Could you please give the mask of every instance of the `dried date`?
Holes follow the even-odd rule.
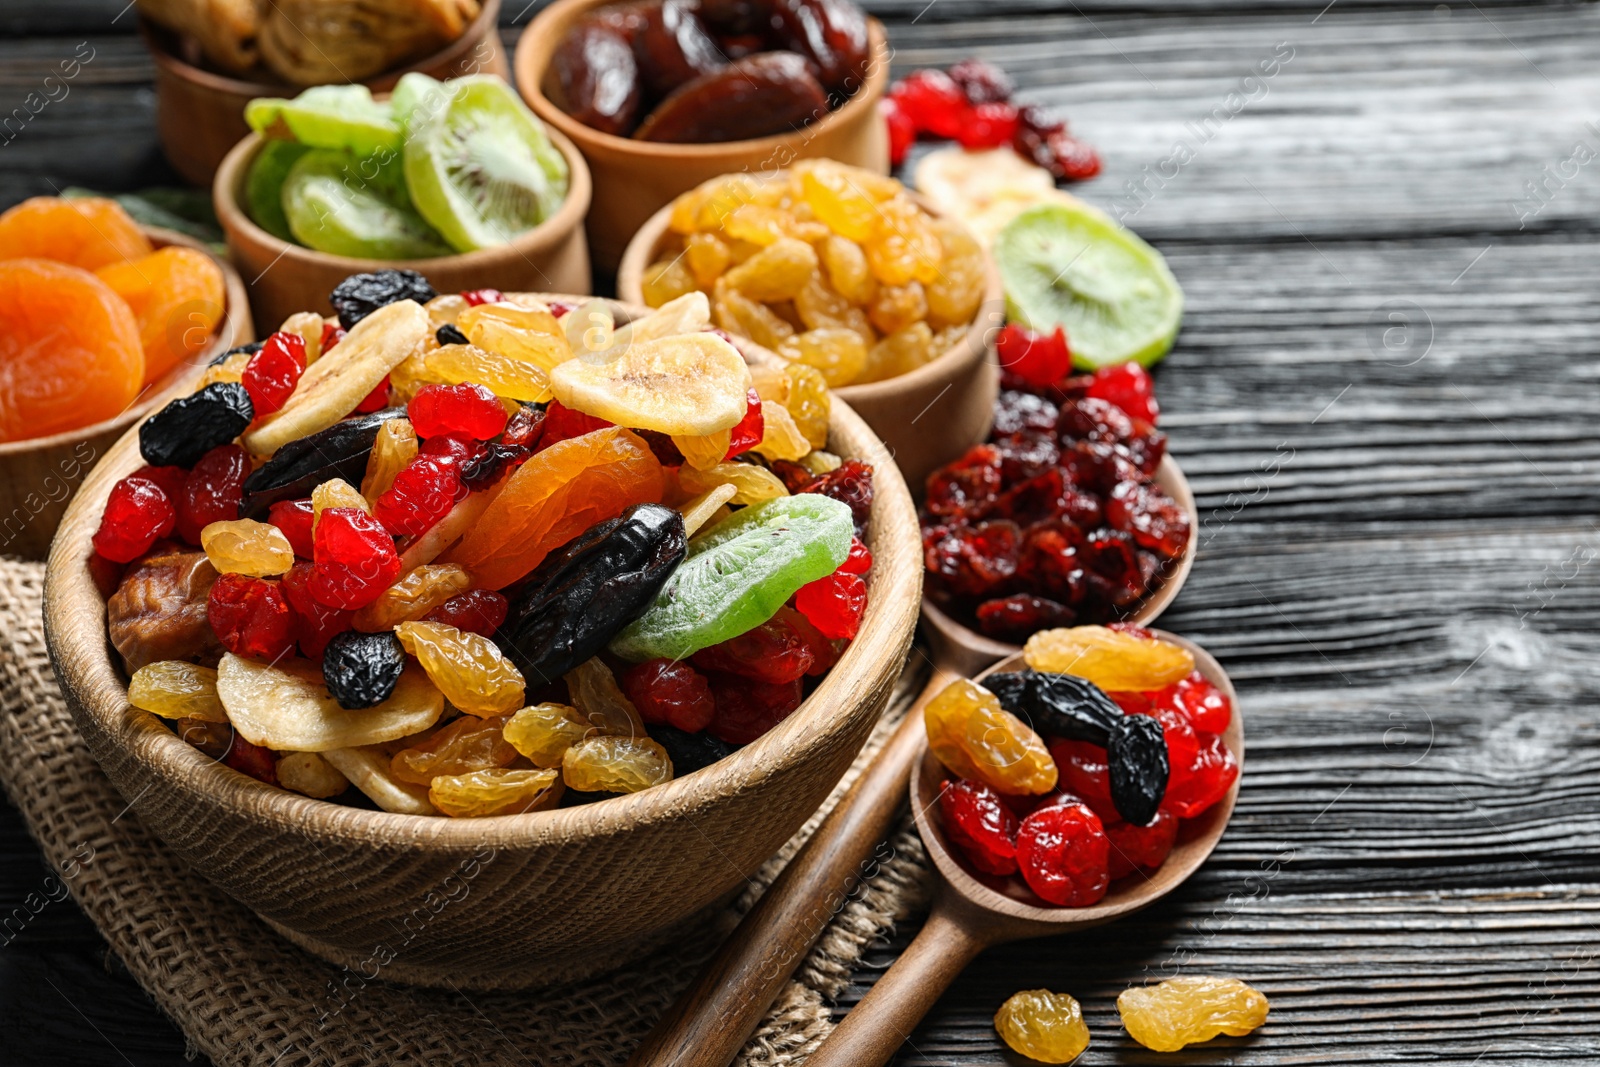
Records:
[[[772,22],[784,47],[811,60],[819,74],[820,83],[830,92],[847,96],[861,85],[866,75],[869,57],[869,38],[865,14],[853,0],[779,0],[773,5]]]
[[[696,13],[693,0],[665,0],[661,4],[647,6],[642,13],[642,28],[634,41],[635,54],[646,90],[663,98],[681,85],[697,77],[712,73],[727,65],[727,60]]]
[[[640,125],[632,136],[640,140],[677,143],[717,143],[756,138],[796,130],[828,112],[827,95],[802,56],[784,52],[766,52],[740,59],[715,72],[691,80],[672,92]]]
[[[627,137],[638,121],[642,95],[642,79],[630,36],[618,20],[597,16],[582,20],[567,33],[554,53],[545,89],[555,103],[576,120],[604,133]]]

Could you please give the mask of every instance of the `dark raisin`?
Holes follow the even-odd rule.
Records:
[[[463,464],[460,475],[462,484],[474,491],[488,487],[496,482],[509,465],[520,465],[530,454],[528,448],[498,443],[488,443],[479,454],[471,457]]]
[[[214,358],[208,365],[217,366],[223,363],[233,356],[239,354],[246,354],[253,355],[262,349],[264,342],[258,341],[234,347]]]
[[[1092,683],[1074,676],[1026,670],[993,674],[982,683],[1000,700],[1003,707],[1042,734],[1105,746],[1112,732],[1124,718],[1122,711],[1108,696]]]
[[[706,732],[689,733],[664,724],[652,724],[649,728],[650,736],[665,748],[671,760],[676,778],[714,764],[735,751],[735,747]]]
[[[279,500],[307,497],[316,486],[336,476],[356,485],[361,481],[379,430],[385,421],[406,416],[405,408],[390,408],[367,415],[344,420],[331,427],[284,445],[267,463],[253,472],[244,482],[243,517],[254,518],[262,516],[271,504]]]
[[[686,460],[670,436],[653,430],[642,429],[635,431],[645,440],[660,463],[664,466],[681,466]]]
[[[422,274],[408,270],[385,269],[377,272],[351,275],[339,284],[330,295],[329,300],[343,327],[348,330],[368,315],[382,307],[408,299],[424,304],[438,295]]]
[[[948,70],[948,74],[964,92],[969,102],[973,104],[995,103],[1009,101],[1015,90],[1014,82],[1004,71],[989,62],[974,58],[958,62]]]
[[[1165,792],[1169,775],[1168,753],[1161,722],[1147,715],[1124,715],[1111,731],[1107,748],[1111,796],[1118,813],[1129,823],[1141,826],[1148,824],[1155,815]]]
[[[872,466],[857,460],[847,460],[838,468],[816,479],[805,491],[830,497],[846,504],[851,508],[857,536],[862,536],[869,518],[874,497]]]
[[[329,692],[342,708],[353,710],[374,707],[391,697],[404,668],[406,653],[393,632],[365,633],[351,630],[337,634],[328,641],[323,654],[323,675]]]
[[[440,346],[470,344],[469,338],[455,325],[447,323],[439,327],[436,332],[436,340]]]
[[[208,451],[233,440],[246,429],[254,417],[254,409],[248,393],[242,384],[230,382],[212,384],[189,396],[176,399],[144,422],[139,431],[141,456],[152,466],[169,466],[192,467]]]

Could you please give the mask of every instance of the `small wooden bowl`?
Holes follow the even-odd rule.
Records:
[[[254,224],[240,204],[250,166],[264,141],[252,132],[235,146],[216,172],[212,199],[232,257],[247,284],[258,321],[273,328],[289,315],[302,310],[330,314],[329,293],[349,275],[386,269],[411,269],[423,274],[440,293],[492,288],[589,294],[592,282],[582,223],[592,195],[588,166],[574,145],[553,128],[548,134],[570,164],[568,196],[555,214],[505,245],[467,253],[407,261],[370,260],[333,255],[283,241]]]
[[[1000,385],[994,338],[1004,322],[1004,290],[997,270],[986,252],[987,276],[984,300],[961,343],[916,370],[884,381],[842,387],[832,391],[861,416],[886,443],[914,496],[920,501],[928,475],[986,437],[993,423],[993,406]],[[669,237],[670,201],[647,220],[630,241],[617,270],[617,291],[621,301],[643,304],[643,275]],[[910,195],[930,216],[947,217],[914,191]]]
[[[302,947],[370,977],[463,989],[516,988],[574,979],[618,964],[660,942],[696,913],[736,889],[804,823],[847,769],[889,699],[908,652],[917,614],[921,576],[920,540],[911,499],[880,442],[854,413],[840,403],[833,408],[830,448],[873,464],[878,471],[869,542],[874,557],[868,609],[856,641],[803,705],[770,733],[711,767],[638,794],[565,809],[480,820],[397,815],[314,800],[258,782],[206,757],[154,717],[129,707],[124,676],[107,640],[105,603],[89,574],[90,541],[113,483],[139,465],[136,434],[130,431],[91,476],[62,523],[47,569],[44,616],[50,654],[77,723],[93,755],[145,824],[198,871]]]
[[[184,180],[200,187],[209,184],[227,153],[251,131],[244,119],[245,106],[256,97],[292,97],[304,88],[279,82],[257,82],[204,70],[179,57],[177,35],[142,18],[139,26],[155,65],[158,135],[165,155]],[[441,80],[475,73],[508,74],[498,35],[499,0],[484,0],[479,15],[466,27],[461,36],[437,52],[414,63],[362,82],[374,92],[388,92],[404,74],[417,71]]]
[[[75,490],[91,468],[129,428],[168,400],[174,387],[188,378],[196,364],[203,365],[224,351],[254,339],[254,328],[244,285],[231,265],[198,241],[177,232],[157,227],[141,227],[156,249],[177,244],[206,253],[222,268],[225,284],[225,313],[208,345],[191,361],[179,365],[144,390],[131,406],[116,417],[80,429],[37,438],[0,443],[0,553],[43,560]]]
[[[557,0],[538,15],[518,40],[513,59],[515,82],[523,98],[547,124],[561,130],[579,146],[594,172],[595,204],[587,226],[595,264],[607,272],[616,268],[632,235],[655,212],[678,195],[708,179],[731,172],[763,173],[785,167],[800,158],[831,158],[885,174],[889,172],[887,128],[876,107],[888,84],[890,52],[884,27],[875,19],[869,20],[871,60],[865,82],[842,106],[799,131],[757,139],[709,144],[652,143],[603,133],[572,119],[545,95],[544,82],[551,58],[572,24],[595,8],[615,4],[618,0]]]

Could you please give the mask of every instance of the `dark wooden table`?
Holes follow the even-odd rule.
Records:
[[[900,1063],[1009,1064],[988,1020],[1010,992],[1044,985],[1083,1000],[1095,1039],[1082,1064],[1600,1063],[1600,663],[1600,360],[1600,11],[1589,5],[1238,0],[1224,11],[1194,0],[881,0],[901,71],[981,54],[1012,71],[1028,100],[1059,106],[1106,158],[1106,174],[1078,191],[1116,211],[1165,252],[1189,296],[1185,329],[1158,377],[1166,429],[1201,502],[1202,550],[1189,585],[1164,623],[1215,651],[1238,682],[1248,723],[1249,759],[1238,814],[1214,859],[1173,900],[1133,920],[1076,939],[1016,945],[987,953],[960,980],[903,1050]],[[122,189],[171,181],[155,147],[151,70],[119,0],[9,0],[0,10],[0,118],[85,40],[95,52],[65,99],[52,103],[0,147],[0,205],[70,184]],[[151,1007],[71,903],[52,905],[0,951],[0,1063],[182,1065],[183,1039]],[[1257,1035],[1164,1057],[1138,1050],[1119,1033],[1113,998],[1127,984],[1173,973],[1240,975],[1272,996],[1272,1021]],[[0,914],[39,888],[46,873],[12,811],[0,813]],[[912,929],[878,952],[838,1010],[847,1010]]]

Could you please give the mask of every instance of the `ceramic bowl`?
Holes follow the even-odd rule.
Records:
[[[292,941],[363,976],[463,989],[524,987],[574,979],[616,965],[666,939],[696,914],[734,891],[805,823],[848,767],[888,700],[910,647],[922,580],[920,544],[911,500],[879,440],[846,405],[834,405],[829,448],[872,464],[878,470],[869,541],[874,556],[868,609],[856,640],[804,704],[777,728],[715,765],[637,794],[572,808],[477,820],[400,815],[318,801],[260,783],[204,756],[152,716],[129,707],[124,673],[107,640],[105,603],[89,574],[90,541],[113,483],[140,464],[135,433],[129,432],[98,467],[70,508],[51,552],[45,595],[46,640],[72,712],[92,753],[141,821],[203,876],[246,905]]]
[[[588,228],[593,258],[600,270],[615,270],[631,237],[652,214],[679,194],[717,175],[740,171],[763,173],[785,167],[798,158],[831,158],[886,174],[889,169],[887,128],[876,107],[888,84],[890,50],[882,24],[869,19],[871,61],[865,81],[843,105],[798,131],[756,139],[712,144],[677,144],[640,141],[599,132],[570,117],[550,100],[543,87],[551,59],[570,26],[592,10],[617,0],[556,0],[536,17],[518,41],[513,60],[515,84],[525,100],[547,124],[567,135],[589,160],[596,190]]]

